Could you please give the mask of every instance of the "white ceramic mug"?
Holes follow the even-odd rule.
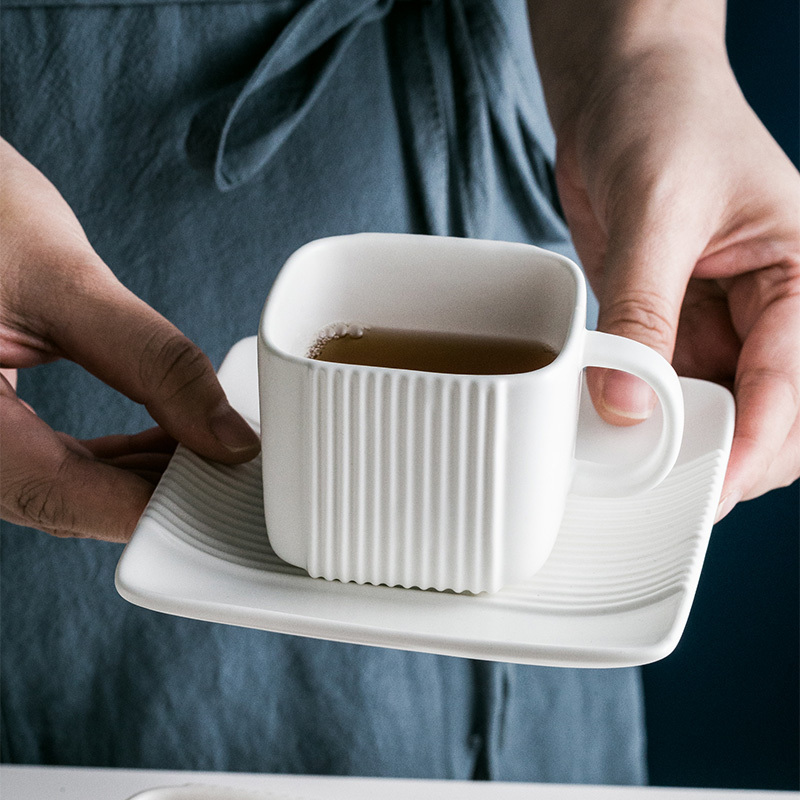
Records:
[[[306,569],[313,577],[455,591],[493,591],[530,577],[543,565],[555,542],[570,489],[586,494],[619,496],[651,489],[667,475],[677,458],[683,431],[683,400],[678,378],[667,361],[650,349],[629,339],[586,330],[586,285],[580,269],[565,257],[524,244],[398,234],[360,234],[313,241],[291,256],[279,274],[265,306],[259,333],[259,375],[265,515],[271,544],[280,558]],[[522,374],[462,375],[333,363],[306,357],[321,330],[333,323],[356,323],[391,328],[538,340],[559,353],[549,366]],[[645,459],[621,469],[575,459],[582,370],[589,365],[630,371],[649,383],[659,397],[663,418],[660,441]]]

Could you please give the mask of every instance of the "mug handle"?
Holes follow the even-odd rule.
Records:
[[[684,407],[682,389],[677,375],[669,362],[649,347],[628,338],[596,331],[586,331],[583,359],[583,367],[601,367],[625,371],[647,382],[655,392],[661,405],[663,421],[658,443],[646,457],[629,465],[616,465],[611,470],[607,464],[578,460],[571,491],[581,495],[618,497],[640,493],[656,486],[665,478],[674,465],[680,449],[684,426]]]

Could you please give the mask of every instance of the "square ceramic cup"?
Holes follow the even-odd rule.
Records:
[[[566,257],[524,244],[400,234],[360,234],[314,241],[293,254],[282,269],[267,300],[259,332],[259,379],[265,516],[271,545],[283,560],[306,569],[313,577],[443,590],[491,592],[531,577],[544,563],[555,542],[569,491],[618,497],[651,489],[667,475],[677,458],[683,431],[683,400],[677,375],[662,357],[638,342],[586,329],[586,284],[580,269]],[[549,366],[521,374],[463,375],[333,363],[307,357],[322,330],[339,323],[439,332],[537,340],[559,353]],[[588,366],[610,367],[631,372],[651,384],[660,401],[663,420],[659,443],[644,459],[621,469],[575,459],[582,369]]]

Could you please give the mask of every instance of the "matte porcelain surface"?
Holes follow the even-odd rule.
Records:
[[[733,430],[733,401],[728,391],[707,382],[682,379],[686,410],[686,432],[676,466],[660,486],[634,498],[599,498],[570,493],[557,541],[543,568],[532,578],[493,594],[473,595],[346,583],[315,578],[278,558],[270,546],[263,518],[261,462],[234,467],[212,464],[179,447],[117,567],[117,589],[129,601],[165,613],[311,637],[493,660],[561,666],[606,667],[642,664],[667,656],[680,639],[692,604],[717,507]],[[622,464],[649,451],[657,435],[658,419],[625,430],[622,439],[601,422],[583,398],[578,457]],[[220,378],[233,405],[257,427],[259,397],[256,337],[237,343],[220,369]]]
[[[578,267],[562,256],[523,244],[395,234],[361,234],[311,242],[288,259],[268,299],[260,328],[259,353],[265,513],[273,548],[285,560],[327,579],[475,592],[494,591],[534,575],[550,553],[563,516],[571,482],[578,481],[582,492],[603,496],[632,494],[653,487],[669,472],[677,456],[683,428],[683,402],[678,378],[667,362],[641,343],[585,330],[586,288]],[[321,330],[335,323],[527,339],[545,343],[559,353],[554,362],[537,371],[508,375],[457,375],[332,363],[305,358]],[[582,369],[589,364],[627,369],[653,384],[666,411],[661,439],[631,465],[610,471],[606,465],[575,461],[574,454]]]

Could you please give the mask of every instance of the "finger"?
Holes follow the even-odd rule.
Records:
[[[748,332],[740,355],[734,390],[736,401],[736,421],[733,442],[720,507],[720,518],[741,499],[748,499],[759,495],[768,488],[777,468],[785,472],[781,484],[789,483],[800,474],[797,452],[798,420],[800,413],[800,355],[796,346],[800,338],[800,297],[789,294],[772,300],[762,311]],[[794,453],[793,463],[785,463]]]
[[[778,487],[786,487],[796,482],[800,476],[800,416],[790,432],[782,450],[772,462],[768,471],[762,478],[761,483],[754,487],[753,496],[758,496]]]
[[[712,381],[733,390],[736,367],[741,347],[741,342],[732,324],[727,295],[716,281],[692,279],[689,283],[682,307],[673,360],[673,366],[680,375]]]
[[[599,223],[587,192],[582,174],[573,149],[564,147],[559,144],[556,163],[556,179],[558,194],[577,254],[592,286],[595,290],[600,281],[600,274],[607,243],[607,236]]]
[[[634,339],[652,348],[668,360],[672,359],[682,303],[690,275],[700,249],[697,239],[683,229],[674,230],[675,221],[667,213],[660,217],[647,208],[646,203],[641,210],[628,203],[625,212],[610,228],[598,298],[600,303],[598,330]],[[624,372],[594,369],[588,371],[587,380],[594,403],[601,416],[609,422],[620,425],[636,424],[649,417],[655,405],[655,395],[644,382]]]
[[[171,459],[171,454],[165,453],[137,453],[118,457],[111,459],[103,459],[103,462],[120,469],[124,469],[136,473],[145,472],[163,474]]]
[[[142,453],[163,453],[170,454],[174,451],[177,441],[159,427],[157,426],[131,435],[118,434],[86,440],[81,440],[81,445],[94,456],[101,459],[107,459]]]
[[[56,535],[94,538],[120,542],[128,539],[148,501],[152,490],[151,484],[137,475],[82,456],[18,400],[8,384],[4,382],[0,388],[0,433],[4,455],[0,463],[0,506],[3,518],[17,524],[37,528]]]
[[[68,450],[90,461],[98,461],[119,469],[123,469],[140,476],[155,484],[160,480],[172,457],[176,442],[167,436],[166,440],[168,449],[136,452],[126,452],[122,449],[118,455],[108,448],[103,456],[99,456],[90,449],[81,441],[61,432],[55,433]],[[138,438],[138,434],[131,437],[121,435],[105,437],[97,440],[88,440],[90,444],[112,440],[119,440],[124,443],[128,438]],[[151,430],[142,433],[150,434]],[[161,431],[156,428],[151,431]]]
[[[163,471],[133,470],[134,474],[147,482],[153,490],[158,485],[163,475]]]
[[[163,474],[174,452],[176,442],[159,428],[154,428],[132,436],[124,435],[117,435],[81,441],[61,432],[55,433],[69,450],[87,459],[101,461],[106,464],[138,474],[145,472]],[[152,441],[152,449],[143,446]]]
[[[760,475],[758,481],[742,499],[748,499],[759,496],[773,489],[792,485],[800,476],[800,417],[790,432],[782,449],[772,460],[766,472]],[[720,520],[736,503],[730,503],[729,507],[725,507],[721,500],[719,514]],[[727,492],[722,496],[727,499]]]
[[[15,368],[0,368],[0,377],[6,381],[12,389],[16,391],[18,379],[18,370]],[[34,409],[26,402],[22,400],[19,401],[32,412],[35,413]]]
[[[11,387],[16,390],[17,384],[17,377],[18,377],[16,368],[0,368],[0,375],[7,380]]]
[[[47,319],[51,320],[51,338],[65,354],[104,381],[146,407],[158,424],[174,438],[204,456],[227,463],[236,463],[252,459],[259,451],[259,439],[251,428],[229,404],[208,359],[197,346],[154,310],[122,286],[102,264],[93,264],[90,270],[91,280],[75,279],[75,270],[69,270],[65,291],[48,293]]]

